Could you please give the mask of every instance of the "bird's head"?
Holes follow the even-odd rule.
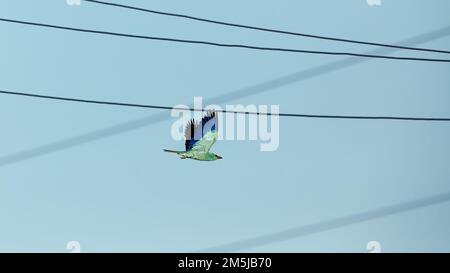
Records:
[[[218,159],[222,159],[222,157],[216,154],[214,154],[216,161]]]

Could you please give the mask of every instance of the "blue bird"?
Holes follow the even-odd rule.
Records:
[[[218,135],[218,120],[216,112],[210,111],[204,116],[200,122],[195,122],[195,119],[190,120],[185,129],[185,151],[177,151],[164,149],[165,152],[175,153],[179,155],[181,159],[191,159],[203,161],[214,161],[223,158],[215,153],[210,153],[211,146],[216,142]]]

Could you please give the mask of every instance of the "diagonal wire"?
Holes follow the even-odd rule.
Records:
[[[442,121],[449,122],[450,118],[419,117],[391,116],[373,116],[351,115],[329,115],[309,114],[287,113],[256,112],[249,111],[215,109],[214,112],[253,115],[261,115],[287,117],[306,118],[331,119],[343,119],[366,120],[390,120],[413,121]],[[135,108],[155,109],[162,110],[180,110],[206,112],[214,109],[196,108],[188,107],[176,107],[156,105],[129,103],[107,101],[93,100],[74,98],[55,96],[44,95],[32,93],[17,92],[13,91],[0,90],[0,94],[18,96],[35,98],[66,102],[71,102],[91,104],[101,105],[116,106]]]
[[[5,155],[0,157],[0,167],[24,161],[71,148],[135,130],[166,120],[170,119],[170,115],[164,112],[118,124],[53,142]],[[321,76],[364,62],[371,59],[353,58],[346,58],[341,60],[331,62],[327,64],[318,66],[254,85],[246,87],[204,100],[208,104],[218,104],[232,101],[236,99],[264,93],[278,88]],[[399,42],[399,44],[404,44],[415,45],[439,39],[450,35],[450,25],[433,31],[414,36],[408,39]],[[386,54],[397,50],[395,49],[378,49],[370,52],[375,53],[382,53]]]
[[[173,38],[138,35],[123,33],[85,29],[49,24],[40,23],[2,18],[0,18],[0,21],[10,23],[47,28],[71,31],[86,33],[106,35],[121,37],[141,39],[180,43],[212,46],[216,47],[235,48],[240,48],[263,51],[270,51],[294,53],[342,56],[348,56],[365,58],[382,59],[405,61],[439,62],[440,63],[450,63],[450,59],[425,58],[411,57],[392,56],[369,54],[365,54],[349,52],[338,52],[322,51],[271,47],[267,47],[239,44],[229,44],[206,41],[181,39]]]
[[[89,2],[97,4],[144,12],[149,13],[179,18],[214,24],[240,28],[260,31],[288,35],[304,37],[318,39],[340,42],[358,44],[374,46],[409,50],[429,52],[442,53],[450,54],[450,51],[433,49],[412,47],[380,43],[370,42],[350,39],[346,39],[326,36],[302,33],[275,29],[262,27],[253,26],[222,21],[203,18],[187,15],[160,11],[127,5],[108,2],[93,0],[84,0],[85,2]]]
[[[447,202],[450,202],[450,192],[444,193],[393,205],[378,208],[362,212],[349,215],[294,228],[282,231],[230,243],[202,250],[201,252],[232,252],[245,250],[270,244],[307,236],[340,228],[381,218],[418,209]]]

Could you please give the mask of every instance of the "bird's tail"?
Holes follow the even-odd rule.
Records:
[[[171,153],[174,153],[179,154],[184,152],[182,151],[177,151],[173,150],[163,149],[163,151]]]

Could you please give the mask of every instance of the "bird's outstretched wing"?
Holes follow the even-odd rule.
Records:
[[[185,129],[185,136],[186,140],[185,145],[186,151],[194,150],[201,152],[208,153],[210,149],[217,139],[218,133],[218,120],[216,112],[209,112],[202,118],[201,122],[196,122],[192,119],[187,125]]]

